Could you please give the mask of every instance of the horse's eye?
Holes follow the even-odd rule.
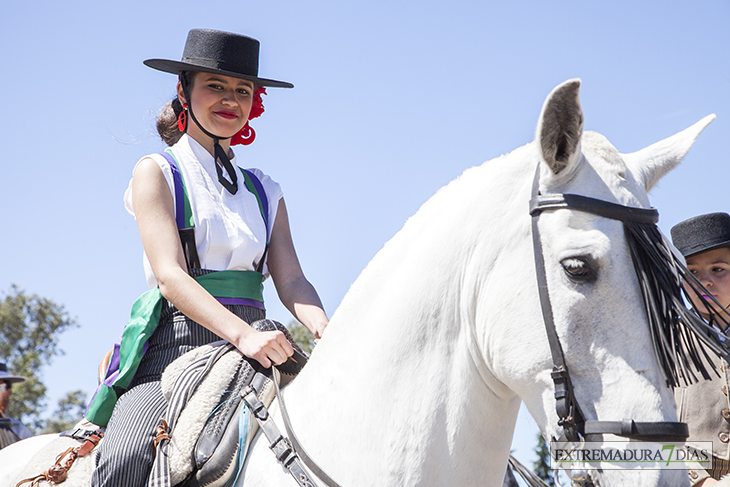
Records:
[[[595,279],[595,276],[586,260],[582,258],[566,258],[560,262],[567,277],[573,281],[581,283],[591,281]]]

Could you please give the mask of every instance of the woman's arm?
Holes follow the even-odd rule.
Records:
[[[285,203],[282,197],[279,201],[277,213],[272,232],[268,254],[268,267],[281,301],[293,315],[313,333],[317,339],[321,337],[328,323],[328,319],[324,311],[320,298],[311,283],[305,278],[293,245]]]
[[[188,273],[175,219],[173,198],[161,169],[153,159],[145,158],[135,167],[132,186],[135,214],[143,246],[163,296],[174,305],[186,316],[233,344],[245,355],[258,361],[266,368],[272,363],[281,364],[294,352],[284,334],[278,331],[258,332],[223,306],[194,280]]]

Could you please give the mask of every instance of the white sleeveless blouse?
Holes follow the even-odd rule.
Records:
[[[266,240],[266,230],[256,197],[244,185],[242,173],[238,174],[238,192],[232,196],[218,181],[214,159],[197,141],[185,134],[171,149],[178,162],[187,189],[195,225],[195,239],[201,268],[215,270],[254,270],[264,252]],[[258,169],[248,169],[260,179],[268,200],[269,232],[273,229],[279,202],[283,195],[279,184]],[[157,153],[148,156],[157,162],[166,179],[174,200],[175,194],[172,172],[165,158]],[[153,288],[158,285],[146,255],[142,257],[148,285]],[[132,185],[131,179],[124,196],[125,208],[134,216]],[[232,167],[237,168],[235,157],[231,159]],[[268,268],[265,264],[263,271],[268,276]]]

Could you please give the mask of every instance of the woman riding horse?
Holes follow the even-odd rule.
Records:
[[[149,67],[178,75],[177,95],[165,108],[157,123],[160,135],[169,146],[165,153],[146,156],[138,162],[124,199],[126,207],[136,218],[145,254],[144,267],[151,290],[138,300],[119,347],[123,363],[112,361],[114,373],[107,373],[107,382],[101,385],[85,417],[99,426],[108,423],[106,436],[98,455],[92,486],[145,486],[153,460],[153,435],[167,405],[160,386],[161,375],[166,365],[193,348],[225,338],[243,353],[266,367],[284,362],[294,351],[282,331],[257,331],[249,325],[265,317],[262,294],[263,281],[270,273],[283,304],[318,338],[329,322],[316,291],[303,274],[292,243],[286,208],[279,185],[259,169],[240,170],[230,145],[251,143],[255,135],[247,121],[263,113],[261,97],[267,87],[293,88],[290,83],[258,77],[259,41],[245,36],[218,31],[194,29],[189,32],[181,62],[154,58],[144,62]]]

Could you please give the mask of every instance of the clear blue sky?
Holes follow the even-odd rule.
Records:
[[[0,189],[2,214],[0,294],[14,284],[65,305],[82,327],[64,335],[61,345],[66,353],[43,372],[53,401],[70,389],[94,390],[97,362],[119,335],[134,299],[146,289],[135,223],[123,208],[122,197],[137,159],[164,148],[152,129],[155,113],[174,93],[175,77],[142,66],[144,58],[180,58],[187,31],[198,26],[248,34],[262,41],[261,75],[294,82],[295,90],[270,90],[264,101],[266,113],[252,124],[259,135],[254,145],[236,151],[243,166],[262,168],[282,184],[290,213],[293,237],[303,266],[331,314],[361,269],[430,195],[467,168],[531,142],[542,102],[553,86],[569,78],[581,77],[586,129],[600,131],[622,152],[632,152],[677,132],[712,112],[719,116],[701,136],[683,165],[664,179],[651,195],[664,231],[685,218],[710,211],[728,211],[727,174],[730,125],[730,3],[726,1],[461,1],[223,1],[46,1],[0,2],[0,57],[2,61],[0,139],[5,151]],[[517,457],[529,460],[536,429],[523,417],[518,424]],[[285,323],[291,319],[268,288],[269,316]]]

